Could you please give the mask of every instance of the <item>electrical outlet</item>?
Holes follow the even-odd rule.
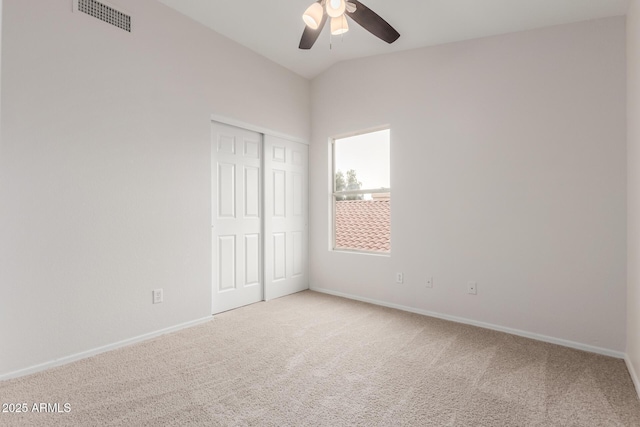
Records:
[[[396,273],[396,283],[401,284],[403,283],[403,273]]]
[[[153,299],[153,304],[163,303],[163,289],[156,289],[152,291]]]
[[[476,295],[477,293],[477,283],[472,281],[470,281],[469,283],[468,281],[467,293],[469,294]]]
[[[433,288],[433,277],[427,277],[426,283],[426,287],[429,288]]]

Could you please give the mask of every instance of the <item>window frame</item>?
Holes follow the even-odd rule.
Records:
[[[331,203],[331,220],[330,251],[337,252],[354,253],[378,256],[391,256],[391,247],[388,252],[373,251],[351,248],[336,248],[336,198],[340,196],[388,193],[391,199],[391,186],[388,188],[367,189],[336,191],[336,141],[343,139],[388,130],[389,132],[389,166],[391,166],[391,126],[383,126],[375,128],[347,134],[330,138],[331,162],[331,177],[330,175],[331,187],[330,195]]]

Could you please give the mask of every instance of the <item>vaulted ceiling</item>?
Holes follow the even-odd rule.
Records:
[[[519,31],[549,26],[626,14],[629,0],[361,0],[364,4],[381,16],[400,32],[401,36],[396,42],[390,45],[373,36],[354,22],[350,21],[350,31],[343,36],[330,37],[328,24],[311,50],[299,50],[298,45],[304,26],[301,16],[313,0],[158,0],[231,39],[305,77],[312,78],[334,64],[343,60]]]

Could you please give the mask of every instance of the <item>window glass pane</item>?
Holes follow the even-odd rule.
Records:
[[[338,250],[351,250],[369,252],[390,253],[390,198],[390,131],[389,129],[334,140],[334,174],[335,192],[351,192],[347,194],[334,194],[334,248]]]
[[[390,129],[335,140],[334,144],[335,164],[335,175],[336,191],[342,191],[346,190],[390,188]]]
[[[383,252],[390,252],[390,193],[365,194],[361,200],[340,200],[336,196],[335,205],[335,248],[364,251]]]

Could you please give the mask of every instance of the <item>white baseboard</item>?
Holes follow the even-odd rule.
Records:
[[[16,378],[35,373],[66,364],[102,353],[144,341],[166,334],[201,324],[214,319],[211,315],[194,321],[187,322],[177,325],[142,335],[114,343],[78,353],[26,368],[0,375],[0,381]]]
[[[631,361],[628,356],[628,355],[625,354],[624,360],[631,377],[632,380],[639,398],[640,400],[640,382],[639,378]]]
[[[604,348],[597,347],[572,341],[557,338],[506,327],[459,317],[439,313],[381,301],[340,292],[322,288],[311,287],[310,290],[354,300],[414,313],[479,327],[494,330],[545,342],[594,353],[622,359],[626,357],[625,353]],[[638,386],[636,382],[637,391]]]

